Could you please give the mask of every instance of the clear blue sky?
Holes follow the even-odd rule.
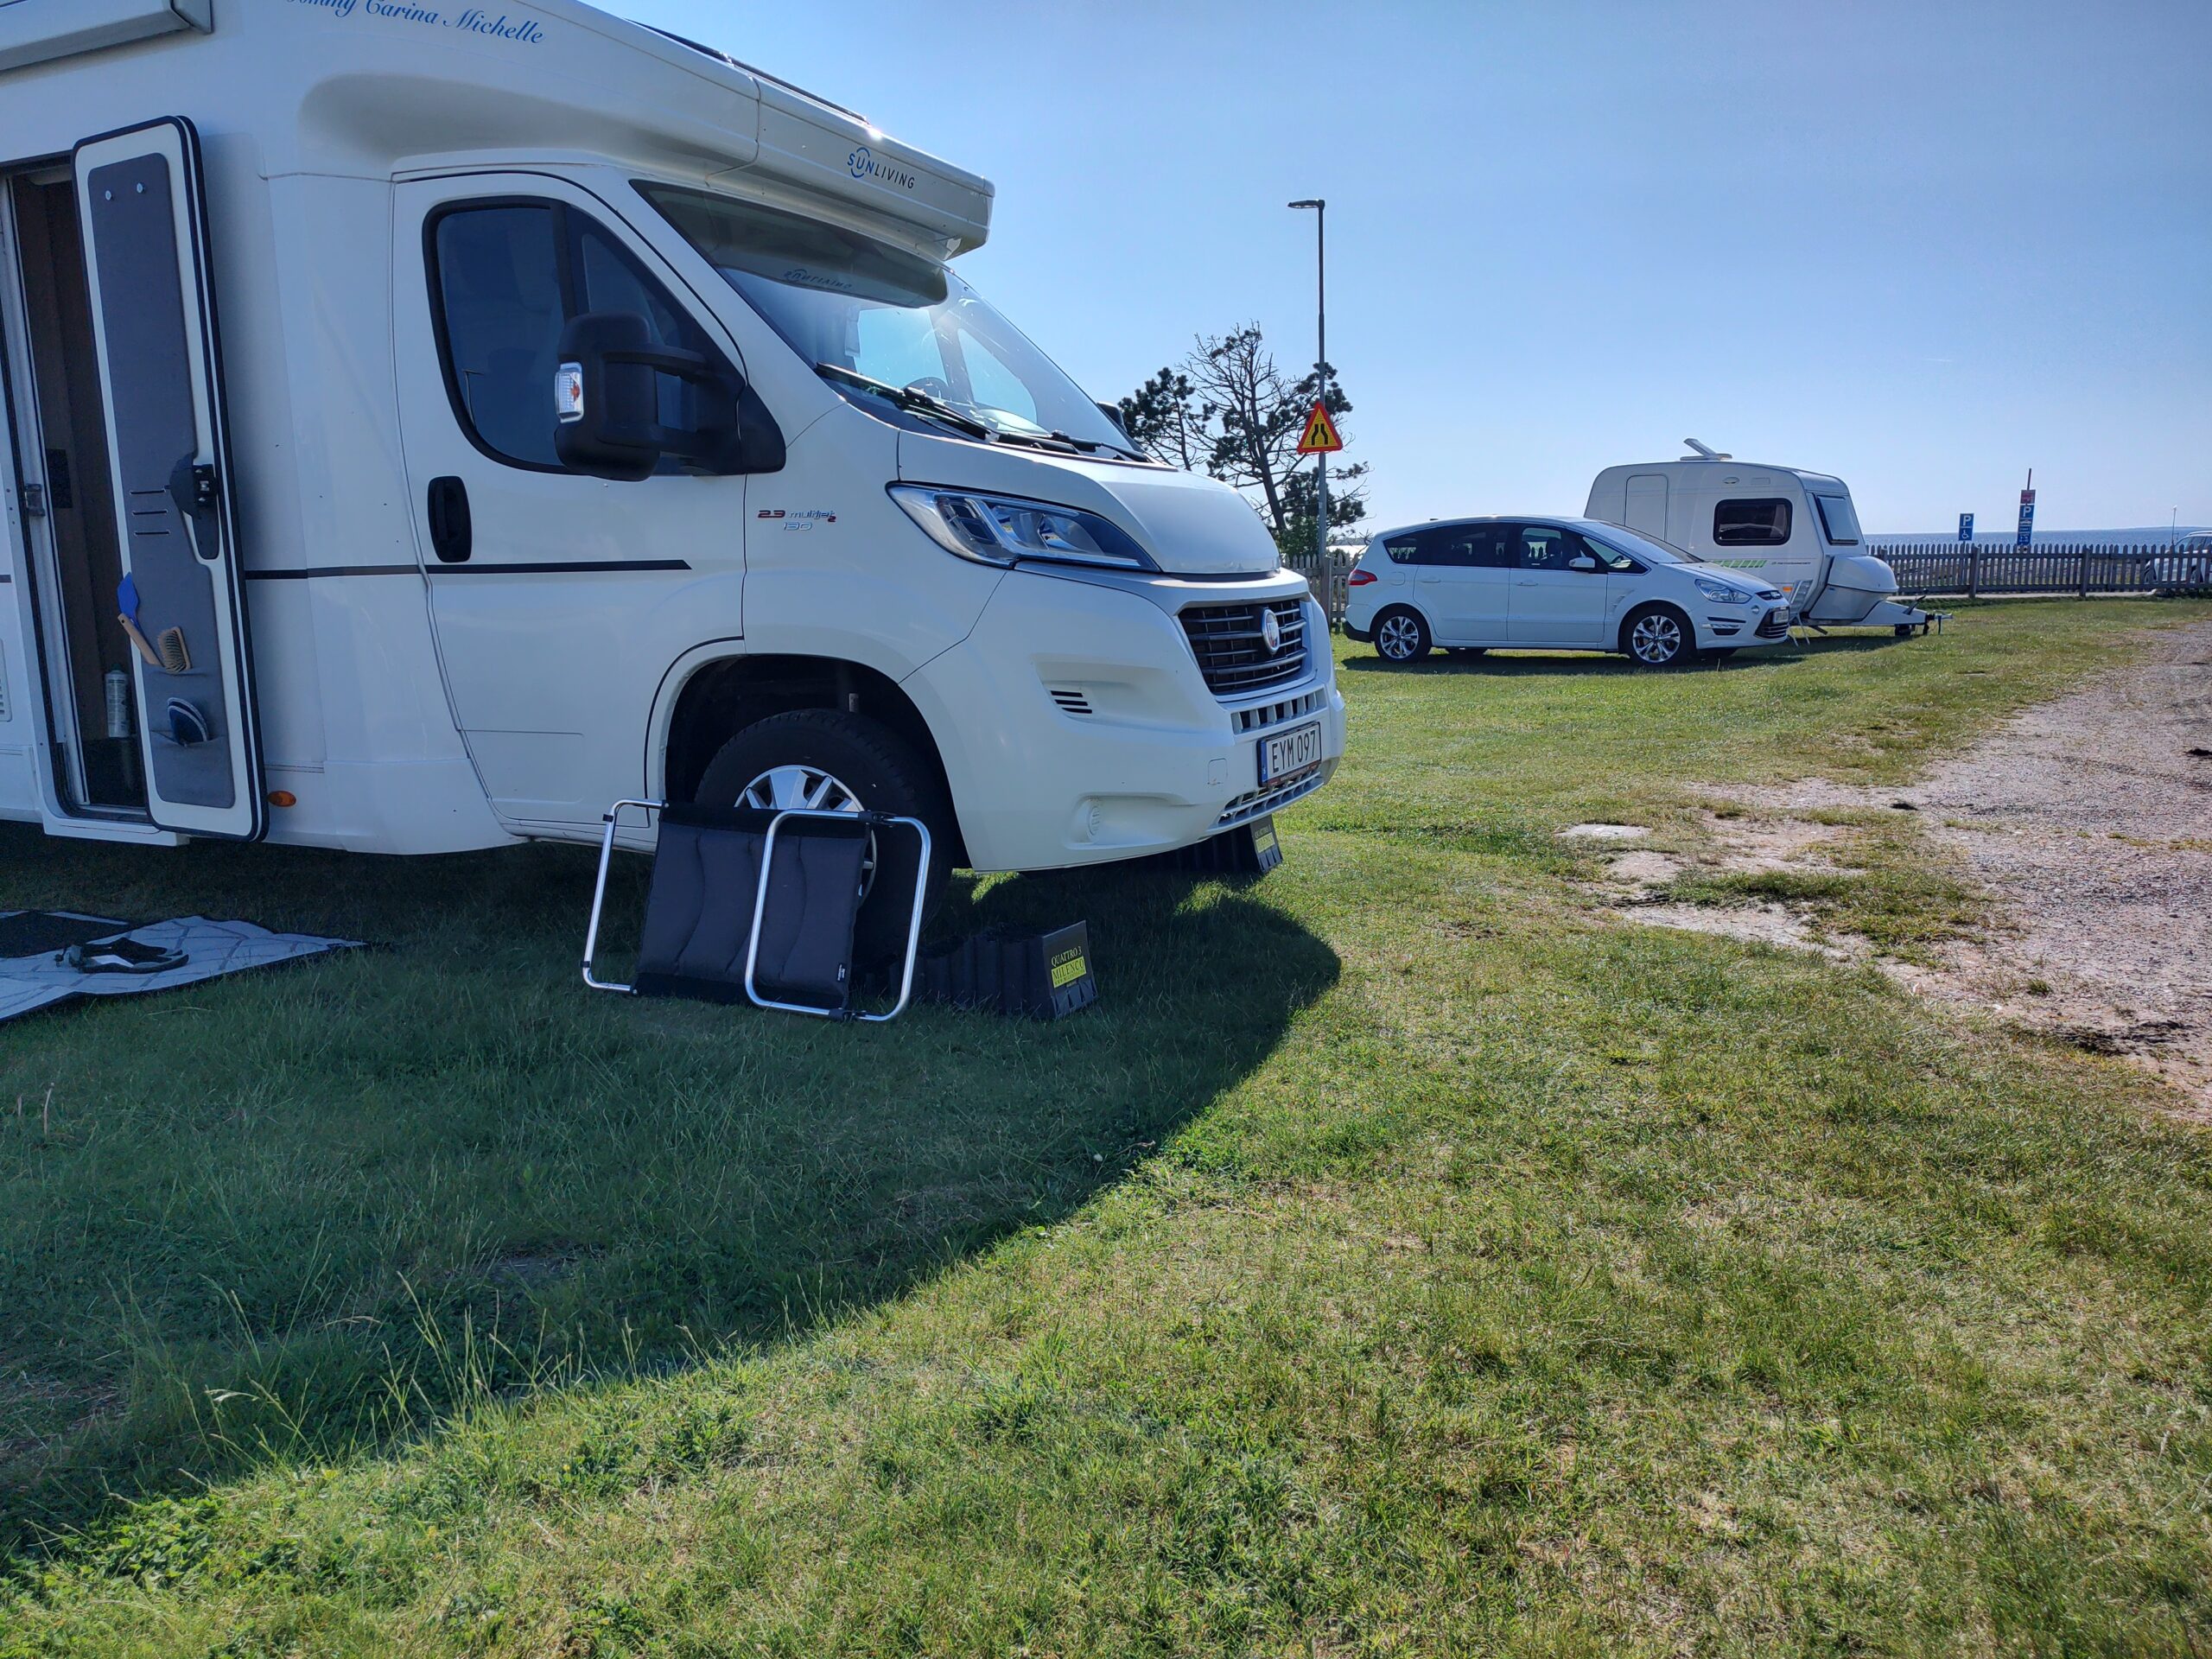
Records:
[[[992,242],[962,263],[967,276],[1098,397],[1114,398],[1206,333],[1257,320],[1287,364],[1313,356],[1313,217],[1285,210],[1292,197],[1329,199],[1331,353],[1353,403],[1351,456],[1372,463],[1371,524],[1455,512],[1578,511],[1599,467],[1675,455],[1686,435],[1745,457],[1843,474],[1874,530],[1940,531],[1972,509],[1987,531],[2010,524],[2024,468],[2036,467],[2042,529],[2212,522],[2212,0],[1826,0],[1821,3],[1429,3],[1293,0],[841,0],[834,6],[606,0],[863,111],[883,130],[992,178],[998,190]]]

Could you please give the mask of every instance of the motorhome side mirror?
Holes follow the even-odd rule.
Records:
[[[1597,559],[1588,555],[1577,555],[1569,561],[1569,568],[1577,571],[1592,572],[1598,570],[1599,567]]]
[[[582,315],[569,321],[562,335],[553,390],[556,454],[565,468],[613,481],[638,481],[652,475],[665,456],[677,456],[702,472],[725,473],[741,470],[737,393],[721,368],[701,354],[658,344],[646,318],[633,313],[601,312]],[[694,411],[695,425],[679,428],[663,423],[663,376],[672,377],[695,390],[685,402]]]
[[[1122,413],[1117,405],[1100,401],[1094,404],[1100,413],[1116,430],[1126,439],[1129,438]]]

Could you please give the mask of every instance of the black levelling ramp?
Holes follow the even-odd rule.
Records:
[[[971,938],[951,948],[925,955],[917,967],[914,992],[915,999],[1050,1020],[1065,1017],[1096,1002],[1098,995],[1085,922],[1053,928],[992,931]]]

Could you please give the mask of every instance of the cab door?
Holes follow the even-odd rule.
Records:
[[[110,479],[129,593],[117,597],[148,646],[131,654],[133,689],[151,822],[164,830],[210,837],[257,840],[268,827],[236,531],[232,470],[224,415],[199,137],[189,121],[169,119],[80,143],[73,157],[110,455]]]
[[[673,462],[645,480],[613,482],[567,469],[557,456],[556,382],[564,326],[584,313],[628,313],[645,317],[656,346],[697,353],[737,373],[742,361],[712,314],[608,204],[579,186],[543,174],[486,175],[401,183],[395,193],[394,342],[403,445],[420,557],[448,697],[477,773],[498,814],[518,827],[595,825],[611,801],[643,791],[654,698],[671,664],[697,645],[741,638],[746,478],[693,474]]]

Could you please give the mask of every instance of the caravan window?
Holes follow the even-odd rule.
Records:
[[[723,360],[704,333],[610,231],[558,202],[508,200],[447,208],[430,223],[429,272],[445,374],[457,419],[480,450],[511,465],[557,471],[552,391],[561,334],[569,318],[594,311],[630,312],[646,317],[655,342]],[[659,378],[662,423],[676,429],[696,429],[696,388],[664,375]],[[683,461],[672,456],[662,461],[663,472],[681,471]]]
[[[1718,502],[1714,511],[1713,543],[1721,548],[1785,545],[1790,538],[1792,528],[1792,505],[1786,498],[1732,499]]]
[[[1813,498],[1821,518],[1827,541],[1833,545],[1857,545],[1862,537],[1852,502],[1848,497],[1815,493]]]

